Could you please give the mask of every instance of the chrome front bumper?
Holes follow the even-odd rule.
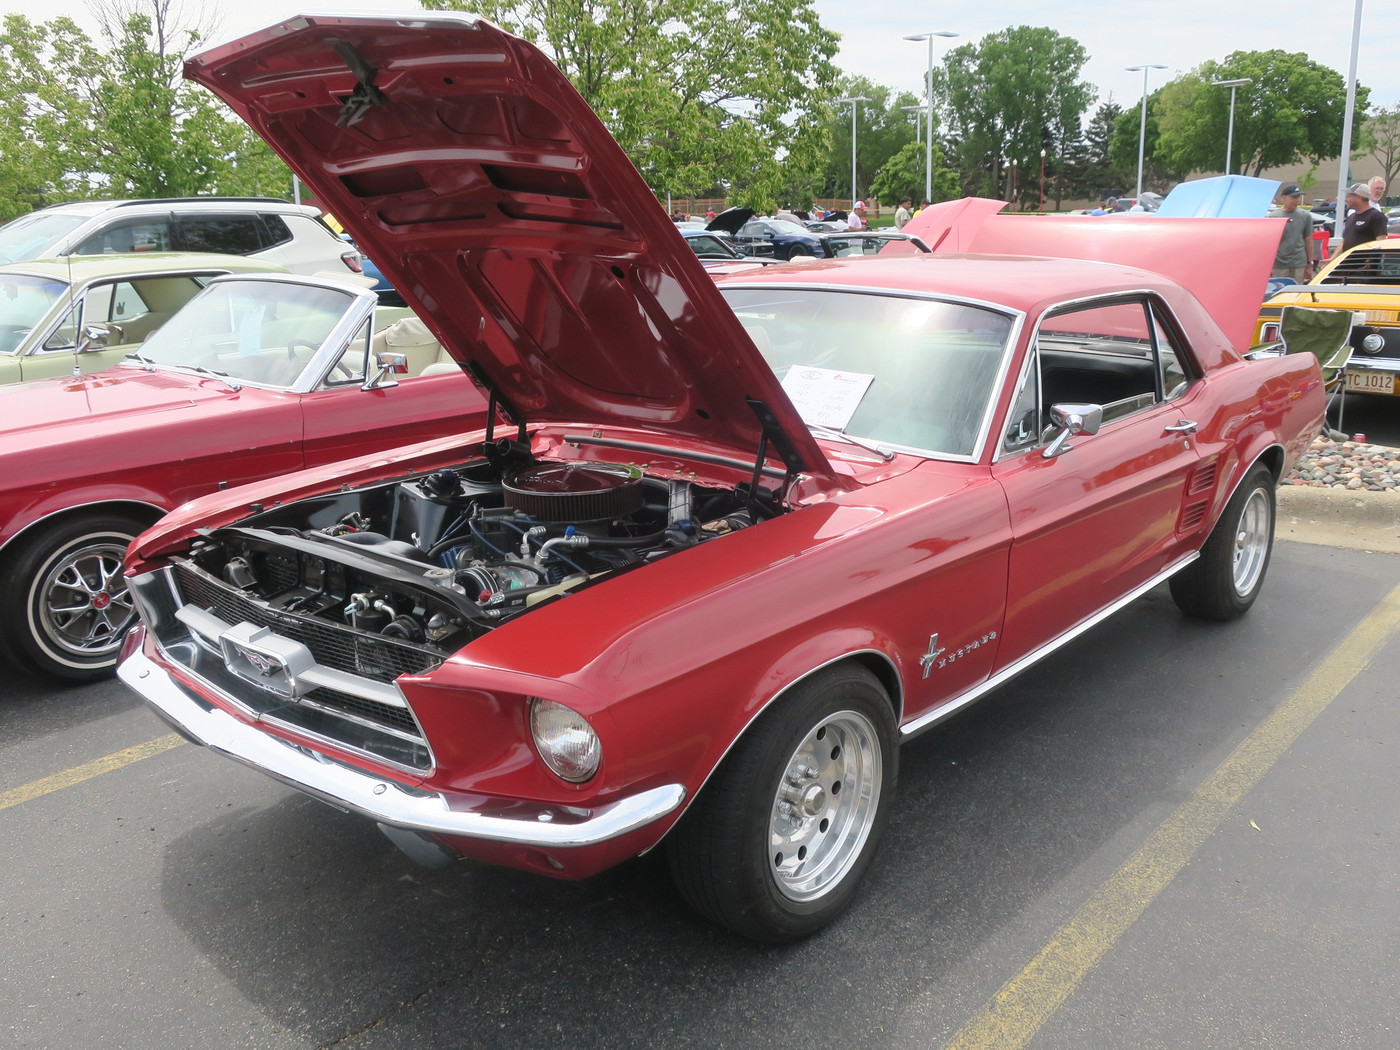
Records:
[[[119,665],[118,676],[144,698],[167,723],[192,742],[207,746],[342,810],[356,813],[382,824],[421,833],[469,838],[549,849],[585,847],[602,843],[643,827],[677,810],[686,795],[682,785],[663,785],[596,808],[559,806],[472,795],[447,795],[381,778],[261,731],[193,695],[166,670],[137,649]]]

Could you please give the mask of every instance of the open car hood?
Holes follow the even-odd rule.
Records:
[[[831,466],[705,270],[627,157],[562,73],[532,45],[468,14],[428,12],[398,16],[295,16],[189,59],[184,74],[218,94],[274,148],[339,220],[440,339],[517,422],[569,422],[646,428],[723,447],[751,461],[766,436],[768,453],[792,469],[831,478]]]
[[[737,233],[754,215],[753,209],[736,205],[721,212],[705,226],[706,231],[724,232],[732,235]]]

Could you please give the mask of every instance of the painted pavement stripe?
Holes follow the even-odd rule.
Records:
[[[1013,977],[947,1045],[947,1050],[1017,1050],[1025,1048],[1095,966],[1190,861],[1242,799],[1289,749],[1296,739],[1369,664],[1400,626],[1400,590],[1398,586],[1377,605],[1273,714],[1251,733],[1115,874],[1108,879],[1020,973]]]
[[[185,742],[180,735],[173,733],[113,753],[89,762],[0,793],[0,811],[127,766],[173,748]]]

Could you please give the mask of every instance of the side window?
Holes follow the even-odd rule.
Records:
[[[185,217],[179,221],[184,250],[193,251],[215,252],[238,255],[247,255],[261,250],[267,246],[261,219],[257,215],[213,216]]]
[[[94,296],[90,294],[85,319],[113,321],[119,323],[142,317],[150,312],[151,306],[144,301],[134,285],[128,282],[122,282],[99,290],[109,293],[110,299],[105,311],[106,317],[100,316],[94,309]]]
[[[293,239],[293,234],[286,220],[280,215],[265,213],[260,216],[262,220],[266,237],[263,247],[270,247],[287,243]]]
[[[1040,322],[1003,438],[1003,451],[1014,452],[1043,445],[1049,423],[1049,407],[1056,404],[1092,404],[1102,406],[1105,425],[1181,395],[1190,381],[1189,360],[1158,315],[1156,308],[1144,299],[1119,299],[1049,312]]]
[[[367,321],[332,366],[324,381],[324,385],[331,386],[363,382],[366,376],[366,368],[370,347],[370,325]]]
[[[172,248],[170,227],[165,219],[146,219],[126,222],[109,227],[87,239],[75,249],[75,254],[103,254],[154,251],[168,251]]]

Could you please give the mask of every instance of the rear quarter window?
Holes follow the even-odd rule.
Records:
[[[184,250],[242,255],[248,255],[271,246],[272,242],[259,215],[243,215],[239,216],[206,216],[181,218],[179,223]]]

